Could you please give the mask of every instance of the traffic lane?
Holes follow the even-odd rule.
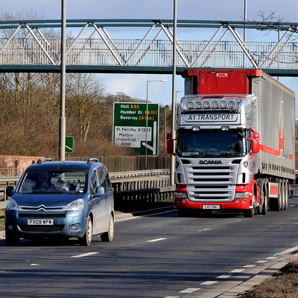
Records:
[[[165,297],[170,294],[177,295],[180,291],[211,280],[224,273],[229,272],[240,266],[255,262],[281,250],[286,247],[284,239],[279,239],[283,233],[287,239],[293,239],[287,243],[294,246],[296,234],[292,235],[288,226],[292,224],[297,212],[296,204],[287,211],[278,213],[269,212],[267,216],[259,216],[249,219],[222,214],[207,218],[179,218],[176,212],[153,216],[141,217],[116,223],[116,231],[114,243],[103,243],[95,236],[91,247],[81,247],[71,241],[66,244],[49,243],[45,242],[42,246],[35,246],[30,242],[23,242],[21,247],[12,248],[2,247],[1,251],[8,249],[2,256],[6,261],[1,263],[1,280],[5,282],[4,293],[7,297],[15,294],[17,290],[14,286],[9,290],[9,283],[21,285],[35,295],[45,297],[54,291],[58,297],[71,293],[72,296],[89,297],[93,293],[98,296],[98,291],[103,298],[109,295],[116,297]],[[60,277],[65,283],[59,281],[56,289],[51,289]],[[263,242],[260,236],[264,233],[268,233]],[[87,288],[86,282],[92,284],[93,289]],[[290,224],[285,223],[283,217],[288,218]],[[276,226],[276,215],[280,220]],[[34,283],[37,277],[38,283]]]

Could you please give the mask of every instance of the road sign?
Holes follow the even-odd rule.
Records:
[[[74,137],[70,136],[66,136],[65,139],[65,152],[68,153],[73,153],[74,143]]]
[[[136,151],[141,155],[145,155],[145,149],[147,145],[147,155],[156,156],[158,155],[159,126],[159,104],[148,104],[148,112],[146,108],[146,103],[142,103],[130,102],[132,103],[123,102],[121,103],[114,103],[114,116],[113,139],[114,144],[121,146],[133,148]],[[146,141],[146,132],[147,134],[147,144]]]

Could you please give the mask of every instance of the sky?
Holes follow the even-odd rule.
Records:
[[[66,0],[66,19],[173,19],[173,0],[110,0],[106,1],[96,0]],[[122,92],[134,98],[146,100],[147,81],[168,80],[164,83],[154,82],[149,83],[149,101],[166,105],[171,105],[172,99],[172,75],[122,74],[99,74],[106,87],[106,93],[115,94]],[[177,0],[177,18],[181,20],[225,20],[242,21],[244,17],[244,0]],[[44,19],[61,19],[61,0],[11,0],[9,1],[1,1],[0,11],[2,15],[6,13],[23,16],[33,14]],[[286,22],[297,22],[298,0],[247,0],[247,20],[261,20],[261,15],[268,16],[272,14]],[[177,39],[184,40],[195,39],[199,40],[211,38],[215,31],[202,29],[198,32],[191,29],[177,29]],[[128,30],[115,29],[108,32],[112,38],[143,38],[144,34],[148,29],[144,31],[135,28]],[[277,33],[266,34],[263,32],[247,31],[247,41],[259,41],[268,40],[277,41]],[[281,78],[280,81],[298,94],[298,78]],[[182,77],[176,76],[176,89],[178,98],[183,95],[184,81]],[[296,118],[298,118],[298,105],[296,105]],[[230,35],[224,40],[233,40]]]

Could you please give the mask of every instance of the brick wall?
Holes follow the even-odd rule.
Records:
[[[37,162],[39,158],[43,158],[45,157],[37,156],[22,156],[4,155],[0,155],[0,176],[20,176],[27,167],[32,164]]]

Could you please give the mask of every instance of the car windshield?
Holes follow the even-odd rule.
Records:
[[[179,133],[177,148],[177,153],[179,157],[196,157],[200,158],[205,157],[236,157],[245,156],[247,153],[246,139],[244,134],[242,134],[246,132],[230,131],[193,131],[182,130],[178,131],[178,135]]]
[[[41,194],[48,193],[67,193],[71,194],[78,193],[86,193],[86,182],[87,172],[81,171],[60,171],[54,170],[52,171],[45,171],[27,172],[24,176],[20,185],[17,191],[19,193],[33,193],[33,194],[37,193]]]

